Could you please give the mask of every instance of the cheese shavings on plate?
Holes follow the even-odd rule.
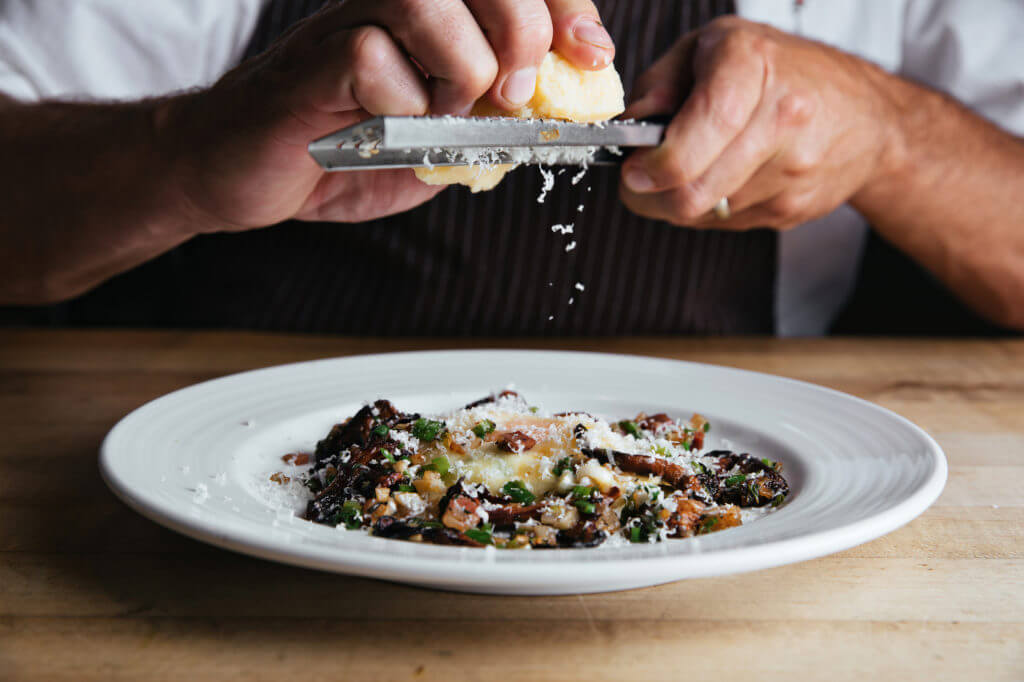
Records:
[[[390,538],[435,544],[507,548],[584,548],[598,546],[615,537],[619,542],[648,543],[715,532],[743,524],[743,509],[778,507],[790,492],[780,463],[726,450],[704,450],[710,424],[698,414],[684,421],[659,413],[610,422],[583,412],[544,413],[513,391],[503,391],[447,414],[431,417],[402,412],[385,399],[365,406],[348,419],[334,426],[312,453],[289,453],[282,458],[291,472],[274,472],[269,481],[292,489],[300,482],[310,495],[305,515],[309,521]]]

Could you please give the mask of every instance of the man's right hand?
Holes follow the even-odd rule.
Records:
[[[158,143],[171,163],[171,181],[197,231],[240,230],[269,225],[291,218],[321,221],[360,222],[407,210],[435,196],[441,189],[420,183],[409,169],[326,174],[308,155],[307,145],[312,140],[375,115],[463,114],[485,93],[499,108],[516,109],[532,96],[539,62],[553,48],[584,69],[603,68],[612,58],[614,48],[590,0],[351,0],[330,5],[295,27],[264,54],[241,65],[208,90],[167,100],[156,112]]]

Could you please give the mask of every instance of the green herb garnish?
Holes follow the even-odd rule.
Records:
[[[572,492],[572,498],[575,500],[582,500],[589,499],[592,495],[595,489],[591,486],[586,486],[578,485],[573,487]]]
[[[378,436],[382,438],[387,436],[389,432],[389,428],[386,424],[382,423],[376,426],[371,430],[371,434]]]
[[[760,460],[762,464],[771,469],[775,469],[776,463],[769,459],[770,458],[765,457]]]
[[[702,428],[705,433],[709,432],[711,428],[711,426],[709,422],[705,422]]]
[[[416,492],[415,486],[408,484],[400,484],[396,487],[398,492]]]
[[[383,456],[390,462],[394,463],[396,461],[394,455],[387,449],[382,448],[380,451]]]
[[[479,543],[487,545],[493,544],[492,527],[489,523],[483,523],[477,528],[469,529],[464,531],[464,535]]]
[[[782,504],[785,499],[785,494],[779,493],[772,499],[771,504],[772,507],[777,507]]]
[[[629,538],[630,542],[634,543],[638,543],[643,541],[641,538],[641,528],[638,526],[633,526],[630,530],[630,534]]]
[[[525,486],[521,481],[509,481],[502,488],[503,493],[514,499],[517,502],[525,504],[531,504],[536,498]]]
[[[348,500],[343,503],[341,510],[335,516],[333,520],[336,525],[343,522],[348,530],[358,529],[361,525],[362,519],[362,508],[359,502],[354,500]]]
[[[635,422],[627,420],[619,421],[619,426],[625,434],[631,435],[635,438],[640,439],[642,435],[638,426]]]
[[[746,480],[746,476],[743,474],[738,474],[729,477],[725,479],[724,483],[726,486],[730,486],[737,485],[741,483]]]
[[[472,432],[480,438],[484,438],[495,430],[496,425],[492,420],[484,419],[472,427]]]
[[[433,458],[430,464],[424,467],[425,470],[432,470],[443,476],[448,473],[450,466],[448,458],[444,456],[438,456],[440,457]]]
[[[700,533],[708,533],[712,531],[719,521],[719,517],[706,517],[701,523],[700,529]]]
[[[761,496],[761,491],[757,479],[753,479],[747,486],[747,490],[750,497],[755,503],[760,500]]]
[[[420,418],[414,422],[411,430],[413,435],[418,439],[427,442],[433,441],[437,439],[445,429],[445,424],[441,421],[431,420],[424,418]]]
[[[700,474],[706,474],[710,473],[707,467],[702,463],[698,461],[695,461],[690,464],[695,471]]]
[[[535,406],[531,406],[528,408],[530,412],[534,414],[538,413],[539,409],[539,408]]]
[[[586,500],[577,500],[572,504],[580,511],[586,514],[592,514],[596,511],[596,507],[594,503]]]
[[[553,471],[555,476],[560,476],[572,466],[571,459],[568,457],[564,457],[558,461]]]

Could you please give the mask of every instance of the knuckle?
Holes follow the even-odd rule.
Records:
[[[679,187],[685,185],[689,179],[689,174],[687,170],[685,161],[679,153],[662,148],[665,152],[654,157],[649,169],[651,175],[659,187]]]
[[[671,204],[675,218],[684,223],[691,223],[699,219],[706,212],[700,204],[699,195],[694,192],[689,186],[684,186],[673,191],[671,197]]]
[[[500,47],[503,54],[519,61],[528,61],[543,56],[550,48],[553,38],[553,25],[545,7],[541,4],[540,11],[522,9],[505,29],[502,40],[505,44]]]
[[[727,34],[735,30],[741,29],[745,22],[735,15],[723,15],[712,20],[705,25],[705,33],[718,33]]]
[[[496,60],[493,55],[488,55],[487,59],[481,58],[465,60],[462,65],[460,78],[456,79],[455,83],[461,89],[461,93],[471,98],[477,98],[487,91],[496,78],[499,68]]]
[[[780,223],[784,223],[801,213],[804,207],[804,202],[802,198],[795,194],[787,193],[783,193],[772,199],[767,202],[766,207],[769,214],[772,218]]]
[[[431,9],[430,3],[425,0],[391,0],[391,8],[396,13],[395,16],[419,17],[423,15]]]
[[[353,30],[350,39],[347,44],[348,60],[357,70],[364,70],[375,72],[384,68],[391,59],[393,54],[391,39],[385,30],[375,26],[364,26]]]
[[[803,125],[810,121],[816,111],[816,103],[813,98],[803,93],[789,93],[781,97],[777,105],[777,115],[780,125],[787,127]]]
[[[822,156],[820,151],[816,146],[809,144],[801,144],[790,150],[786,163],[786,174],[793,176],[800,176],[811,172],[817,168],[822,162]]]
[[[715,127],[728,133],[736,133],[744,126],[746,118],[746,113],[743,101],[743,95],[737,87],[728,83],[724,83],[713,91],[707,90],[702,92],[702,108]]]

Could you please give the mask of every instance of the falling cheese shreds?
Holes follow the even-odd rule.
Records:
[[[582,213],[584,209],[584,205],[583,204],[579,204],[576,211]]]
[[[569,252],[575,249],[577,244],[576,241],[572,241],[567,245],[566,246],[564,251]]]
[[[556,224],[551,226],[551,231],[563,235],[572,234],[574,230],[574,223],[569,223],[567,224]]]
[[[538,166],[543,180],[543,185],[540,193],[537,199],[537,203],[544,203],[545,200],[548,193],[554,186],[555,178],[555,174],[542,166]]]
[[[585,288],[583,284],[579,282],[578,282],[574,285],[577,290],[581,291],[581,292],[585,290]]]

